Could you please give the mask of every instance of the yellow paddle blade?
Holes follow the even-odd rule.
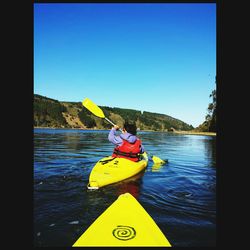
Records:
[[[157,164],[163,164],[166,162],[160,159],[160,158],[156,156],[153,156],[151,157],[154,163]]]
[[[101,118],[105,118],[105,116],[102,110],[93,102],[88,98],[85,98],[82,102],[83,106],[86,108],[96,116]]]
[[[147,160],[148,162],[148,156],[147,152],[144,152],[142,155],[143,159]]]

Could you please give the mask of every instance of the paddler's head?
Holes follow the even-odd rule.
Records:
[[[124,132],[127,132],[133,135],[136,135],[137,131],[137,128],[135,122],[127,121],[125,121],[124,125],[124,129],[122,129],[126,131]]]

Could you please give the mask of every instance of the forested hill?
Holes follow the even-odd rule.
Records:
[[[93,115],[84,107],[83,107],[81,102],[65,102],[56,100],[39,95],[34,94],[34,126],[37,127],[69,128],[96,129],[110,129],[111,125],[106,121]],[[121,127],[126,119],[135,121],[138,129],[143,130],[163,131],[176,130],[185,130],[187,131],[193,129],[193,126],[167,115],[144,111],[143,114],[140,110],[126,109],[113,107],[100,106],[106,117]]]

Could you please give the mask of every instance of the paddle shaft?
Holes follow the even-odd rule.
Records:
[[[112,121],[105,117],[104,119],[114,126],[116,125],[112,122]],[[123,132],[121,128],[118,129],[122,132]]]

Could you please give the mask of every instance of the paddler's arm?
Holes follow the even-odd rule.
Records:
[[[140,151],[141,154],[145,152],[145,150],[142,144],[141,146],[141,153]]]
[[[121,145],[123,141],[120,137],[121,136],[116,136],[115,133],[118,128],[119,130],[119,127],[118,126],[114,126],[110,131],[108,136],[108,140],[114,144],[118,146],[119,146]]]

